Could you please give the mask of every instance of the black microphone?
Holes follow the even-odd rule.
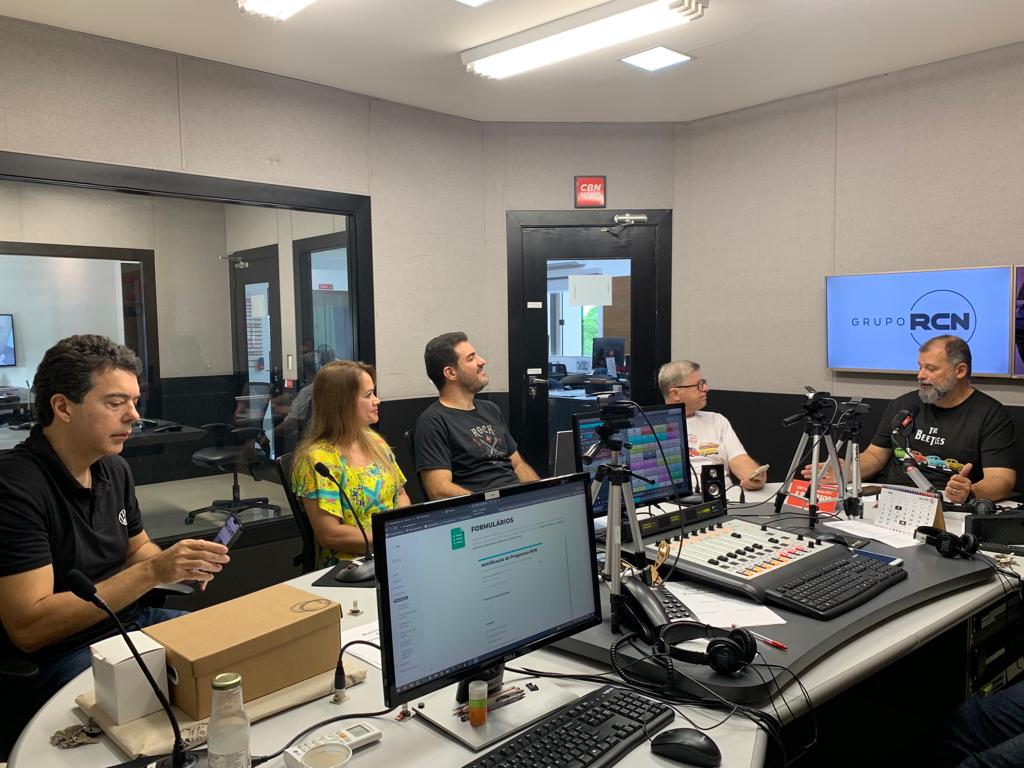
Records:
[[[334,575],[335,580],[346,583],[371,581],[375,579],[375,565],[372,552],[367,535],[354,506],[339,482],[322,462],[317,462],[314,466],[314,471],[337,486],[342,497],[348,502],[351,509],[353,518],[364,540],[364,549],[363,564],[350,563],[337,570]]]
[[[116,614],[98,594],[92,581],[77,569],[72,569],[65,578],[64,585],[79,598],[96,606],[105,612],[114,622],[161,704],[170,722],[174,737],[172,752],[170,756],[162,757],[154,763],[142,763],[157,768],[186,768],[197,765],[198,758],[186,750],[177,721],[171,709],[169,702],[143,661],[130,637]],[[126,766],[140,765],[139,759],[121,765]]]
[[[909,436],[910,431],[913,426],[916,415],[916,410],[903,409],[898,412],[891,423],[891,434],[905,437]]]

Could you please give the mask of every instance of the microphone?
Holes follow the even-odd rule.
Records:
[[[375,580],[375,565],[372,552],[366,532],[354,506],[339,482],[322,462],[317,462],[314,466],[314,470],[321,476],[330,481],[338,488],[343,498],[348,502],[353,514],[353,518],[364,540],[364,555],[362,564],[352,563],[338,569],[334,575],[335,580],[345,583],[362,582]]]
[[[904,471],[916,487],[925,492],[936,494],[940,493],[929,480],[924,476],[917,461],[910,452],[909,445],[909,434],[913,427],[916,414],[916,410],[903,409],[896,414],[891,424],[891,434],[893,443],[900,447],[896,437],[901,436],[906,438],[907,444],[904,449],[905,455],[902,461]]]
[[[891,434],[894,436],[898,435],[906,437],[909,436],[910,431],[913,426],[916,415],[916,411],[904,409],[898,412],[891,423]]]
[[[196,755],[187,752],[181,736],[180,728],[167,699],[143,661],[130,637],[116,614],[98,594],[92,581],[77,569],[72,569],[66,576],[64,583],[73,594],[84,601],[91,603],[105,612],[115,623],[120,633],[156,695],[170,722],[174,737],[172,752],[170,756],[163,757],[153,763],[150,757],[142,764],[151,765],[155,768],[187,768],[197,765],[198,760]],[[126,766],[141,765],[138,759],[121,765]]]

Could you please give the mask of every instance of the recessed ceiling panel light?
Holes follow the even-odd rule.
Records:
[[[684,62],[689,61],[691,57],[662,46],[657,47],[623,58],[621,61],[652,72],[667,67]]]
[[[678,26],[702,17],[710,0],[659,0],[641,3],[637,0],[612,0],[601,5],[462,53],[462,61],[469,71],[485,77],[501,79]]]
[[[240,10],[252,14],[283,21],[312,4],[316,0],[237,0],[237,4]]]
[[[465,5],[472,7],[478,7],[490,2],[492,0],[455,0],[458,2]]]

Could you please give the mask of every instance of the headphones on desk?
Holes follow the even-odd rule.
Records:
[[[979,547],[978,539],[974,534],[968,533],[958,536],[935,527],[921,526],[916,529],[914,535],[918,541],[932,545],[943,557],[952,558],[959,556],[968,559],[972,559],[973,554],[977,552]]]
[[[738,672],[745,666],[753,662],[757,651],[756,640],[745,628],[736,628],[727,630],[692,621],[678,621],[664,624],[654,645],[656,653],[669,656],[685,662],[710,666],[713,670],[722,674],[732,674]],[[684,641],[708,637],[709,641],[705,651],[695,651],[676,648],[676,644]]]

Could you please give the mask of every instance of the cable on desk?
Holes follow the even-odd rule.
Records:
[[[811,717],[812,731],[810,741],[805,745],[796,745],[800,752],[788,761],[792,764],[803,757],[816,745],[818,737],[818,727],[817,718],[812,701],[807,690],[798,676],[787,667],[769,663],[759,651],[756,656],[761,657],[763,664],[748,665],[763,681],[764,679],[756,667],[763,666],[770,671],[774,669],[784,670],[798,686],[802,696],[807,705],[808,713]],[[771,678],[775,683],[776,689],[779,697],[795,723],[796,719],[792,710],[782,691],[776,675],[772,673]],[[781,716],[772,698],[772,707],[781,723]]]

